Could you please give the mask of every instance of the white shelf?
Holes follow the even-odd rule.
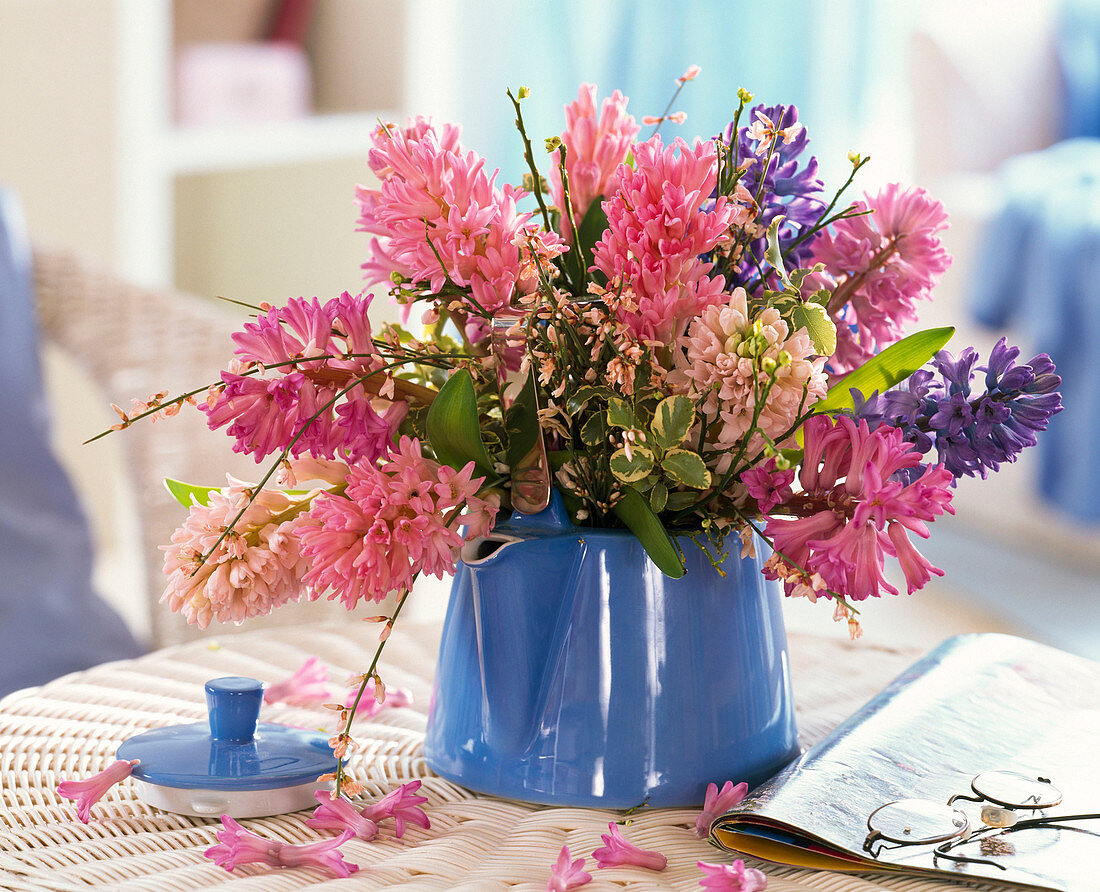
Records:
[[[298,165],[367,156],[371,136],[378,120],[400,120],[403,116],[391,111],[364,110],[360,112],[312,115],[297,119],[264,123],[185,127],[176,125],[172,118],[173,0],[113,0],[116,30],[116,61],[117,241],[120,273],[135,283],[155,287],[170,286],[175,278],[175,190],[179,178],[207,173]]]
[[[379,121],[396,120],[399,114],[392,111],[367,111],[358,113],[315,115],[299,119],[247,125],[180,127],[168,131],[163,137],[163,150],[158,156],[170,175],[198,174],[227,170],[312,162],[366,155],[370,147],[370,138]]]

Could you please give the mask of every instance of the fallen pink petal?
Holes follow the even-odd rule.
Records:
[[[405,707],[413,704],[413,694],[406,689],[385,687],[381,702],[377,699],[375,681],[370,678],[354,714],[358,716],[374,717],[385,707]],[[356,686],[350,689],[344,703],[346,708],[353,708],[360,689]]]
[[[314,795],[319,803],[311,818],[306,820],[306,825],[314,829],[335,830],[341,832],[351,830],[358,838],[369,841],[378,834],[378,826],[376,822],[366,817],[353,804],[343,797],[333,798],[329,792],[319,789]]]
[[[551,875],[546,888],[546,892],[569,892],[587,884],[591,882],[592,878],[591,874],[584,870],[585,861],[584,857],[572,860],[568,846],[563,846],[556,862],[551,869]]]
[[[703,809],[696,821],[696,833],[699,838],[709,837],[710,827],[714,820],[741,802],[748,793],[748,785],[744,782],[734,785],[732,781],[726,781],[720,791],[716,783],[710,783],[706,791]]]
[[[416,794],[423,783],[419,780],[414,780],[399,787],[389,793],[373,805],[365,807],[360,814],[376,824],[389,817],[393,817],[395,821],[395,835],[399,840],[403,835],[408,822],[426,829],[430,829],[430,821],[424,811],[419,806],[427,801],[426,797]]]
[[[307,659],[295,673],[283,681],[273,684],[266,688],[263,699],[265,703],[270,704],[281,702],[296,706],[309,706],[329,701],[334,697],[326,684],[328,677],[327,670],[318,657],[314,656]]]
[[[655,871],[664,870],[667,865],[667,858],[661,853],[642,849],[625,840],[615,822],[608,824],[610,833],[600,835],[605,845],[592,853],[600,869],[619,866],[636,866]]]
[[[357,865],[345,862],[339,848],[344,843],[355,836],[354,830],[346,830],[338,837],[304,845],[294,845],[260,836],[246,829],[228,815],[222,815],[223,829],[216,832],[219,843],[207,849],[204,855],[229,872],[241,864],[260,863],[279,868],[302,867],[312,867],[328,872],[337,877],[346,878],[359,869]]]
[[[705,876],[699,882],[700,886],[712,892],[761,892],[767,888],[767,877],[763,872],[755,868],[747,868],[742,860],[738,859],[731,864],[714,864],[701,861],[696,863]]]
[[[111,787],[130,776],[134,767],[139,764],[139,760],[117,760],[105,770],[84,780],[67,780],[59,783],[57,791],[60,796],[77,802],[77,815],[82,822],[87,823],[90,819],[90,809]]]

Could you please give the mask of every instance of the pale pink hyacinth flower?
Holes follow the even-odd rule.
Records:
[[[351,831],[359,838],[366,841],[372,840],[378,833],[378,823],[364,816],[358,808],[342,796],[335,798],[327,791],[319,790],[315,792],[315,797],[319,804],[310,818],[305,821],[306,825],[314,829],[329,829],[341,832]]]
[[[246,829],[227,814],[220,817],[225,828],[216,832],[219,842],[204,852],[204,856],[229,871],[242,864],[261,863],[280,868],[306,867],[319,869],[341,878],[346,878],[359,869],[357,865],[345,862],[339,848],[344,843],[355,836],[354,831],[346,830],[338,837],[304,845],[294,845],[260,836]]]
[[[763,872],[755,868],[746,867],[743,860],[737,859],[731,864],[716,864],[698,861],[697,865],[704,875],[703,879],[698,882],[700,886],[712,892],[761,892],[767,888],[767,877]]]
[[[617,170],[604,205],[609,225],[595,247],[593,266],[607,276],[609,292],[630,286],[638,310],[622,314],[622,319],[639,338],[671,345],[683,332],[688,322],[709,306],[725,302],[724,280],[721,275],[710,276],[714,264],[699,259],[725,239],[736,208],[723,195],[712,203],[710,198],[717,181],[717,152],[714,141],[697,141],[693,147],[678,137],[666,149],[658,135],[634,146],[635,168],[622,163]]]
[[[221,374],[221,385],[203,408],[212,431],[228,424],[227,433],[236,440],[234,451],[250,455],[258,462],[273,453],[288,450],[293,458],[304,454],[327,459],[344,458],[374,460],[387,452],[394,432],[408,411],[405,402],[380,400],[354,381],[377,370],[380,366],[368,316],[371,297],[346,293],[323,304],[317,299],[293,298],[283,308],[272,308],[234,334],[236,365]]]
[[[942,465],[927,467],[918,478],[907,484],[892,475],[922,465],[922,456],[905,439],[900,429],[883,425],[872,431],[865,422],[842,416],[834,420],[819,414],[804,424],[805,450],[799,476],[802,492],[792,496],[788,508],[797,518],[769,517],[764,533],[774,544],[775,552],[764,565],[767,578],[784,580],[788,595],[801,583],[806,583],[805,574],[819,577],[829,589],[855,601],[899,592],[883,576],[885,557],[895,557],[903,570],[909,594],[924,586],[932,576],[944,574],[917,551],[907,535],[912,532],[926,539],[930,534],[926,524],[945,512],[953,513],[951,484],[954,478]]]
[[[667,858],[659,852],[642,849],[626,840],[615,823],[611,821],[609,825],[609,833],[600,835],[605,845],[593,851],[599,869],[620,866],[636,866],[655,871],[664,870],[667,865]]]
[[[696,835],[700,838],[705,838],[709,835],[710,827],[714,820],[742,801],[748,793],[748,785],[744,782],[734,785],[732,781],[726,780],[720,791],[716,783],[708,783],[703,809],[696,821]]]
[[[131,775],[133,768],[140,764],[138,759],[132,760],[116,760],[106,769],[88,778],[81,780],[66,780],[59,783],[57,791],[61,797],[76,801],[78,819],[85,823],[89,823],[91,807],[113,786]]]
[[[371,259],[362,265],[369,284],[388,281],[394,272],[413,282],[427,282],[433,291],[440,291],[448,278],[461,287],[469,287],[477,304],[489,313],[506,307],[517,293],[533,290],[538,282],[521,278],[523,259],[519,244],[525,239],[558,241],[556,234],[540,233],[529,212],[519,212],[516,205],[527,193],[508,184],[498,189],[494,182],[498,173],[486,174],[484,159],[460,146],[458,128],[448,124],[439,129],[424,119],[417,119],[404,129],[391,125],[375,130],[369,164],[382,181],[377,189],[357,186],[357,199],[361,208],[358,230],[373,234]]]
[[[420,571],[440,578],[455,571],[456,553],[465,540],[458,530],[461,521],[455,516],[448,525],[445,519],[462,509],[461,522],[467,525],[466,538],[471,540],[489,531],[498,506],[475,496],[483,478],[474,478],[472,461],[459,472],[423,457],[419,440],[402,437],[397,448],[381,467],[362,463],[351,468],[344,494],[322,493],[297,527],[303,555],[310,563],[303,580],[318,594],[329,590],[329,599],[340,599],[350,610],[362,599],[379,602],[391,591],[409,589]]]
[[[758,393],[768,379],[759,364],[765,359],[776,363],[775,379],[754,422],[759,429],[750,439],[747,455],[755,455],[765,443],[764,436],[778,443],[801,413],[825,396],[829,382],[824,370],[826,357],[817,356],[813,343],[804,328],[793,333],[774,307],[766,307],[755,316],[750,315],[747,292],[737,287],[722,304],[710,306],[692,320],[686,336],[680,339],[681,352],[676,354],[676,368],[669,374],[668,383],[678,392],[694,396],[701,411],[714,421],[709,430],[717,446],[734,451],[753,426]],[[767,346],[757,360],[746,353],[757,322]],[[731,459],[725,454],[716,467],[719,473],[724,473]],[[787,364],[779,363],[781,352],[790,358]]]
[[[302,513],[310,506],[310,496],[292,496],[276,490],[263,490],[245,507],[254,488],[229,477],[229,487],[210,493],[207,505],[193,504],[184,523],[172,536],[172,544],[165,547],[164,571],[169,581],[160,602],[185,616],[188,622],[205,629],[211,621],[240,623],[249,618],[270,613],[273,609],[300,598],[307,564],[299,548],[298,527]],[[229,534],[214,547],[232,520],[243,507],[245,511]],[[214,548],[205,562],[200,559]]]
[[[305,661],[292,675],[282,681],[273,684],[265,688],[263,699],[265,703],[270,704],[281,702],[297,706],[307,706],[330,701],[333,695],[327,685],[328,671],[317,656],[312,656]]]
[[[563,846],[556,861],[551,870],[551,875],[546,887],[546,892],[570,892],[592,882],[592,876],[584,868],[586,858],[572,859],[568,846]]]
[[[385,707],[401,708],[413,704],[413,694],[406,689],[383,686],[381,700],[376,695],[376,684],[373,677],[367,680],[367,686],[356,710],[356,715],[375,716]],[[343,705],[349,709],[354,705],[359,693],[359,686],[355,685],[349,689]]]
[[[566,171],[569,183],[571,204],[575,221],[579,226],[591,204],[601,195],[606,196],[619,164],[624,161],[639,130],[632,116],[626,113],[627,99],[618,89],[604,99],[597,113],[597,87],[592,84],[581,84],[576,101],[565,106],[566,126],[560,137],[566,150]],[[560,169],[560,149],[551,154],[547,178],[553,203],[564,212],[564,193]],[[571,241],[573,237],[564,214],[560,227],[564,239]]]
[[[689,66],[687,70],[679,78],[675,79],[678,84],[682,84],[694,80],[701,72],[701,66],[693,64]]]
[[[856,210],[874,212],[840,220],[814,241],[812,262],[824,262],[827,275],[818,283],[827,286],[837,283],[836,304],[830,307],[838,324],[838,347],[831,364],[835,374],[853,369],[902,336],[909,325],[917,319],[917,301],[930,299],[932,289],[952,262],[938,234],[947,227],[948,216],[942,204],[918,187],[903,190],[896,182],[854,204]]]

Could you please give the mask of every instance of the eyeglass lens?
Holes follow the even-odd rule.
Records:
[[[878,807],[868,818],[867,826],[872,835],[890,842],[914,845],[935,843],[953,839],[964,834],[970,825],[966,816],[961,810],[945,805],[920,799],[903,799]]]

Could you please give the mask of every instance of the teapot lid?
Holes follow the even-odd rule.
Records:
[[[263,694],[263,683],[256,679],[232,676],[210,680],[205,686],[209,722],[172,726],[151,730],[124,741],[117,750],[117,759],[140,760],[131,776],[154,785],[187,789],[264,790],[297,786],[315,781],[319,775],[336,770],[336,760],[325,735],[281,725],[257,722]]]

